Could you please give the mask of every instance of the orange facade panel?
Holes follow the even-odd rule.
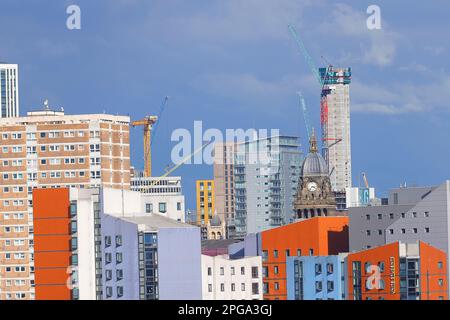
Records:
[[[71,264],[71,248],[70,243],[71,239],[70,226],[70,208],[69,189],[65,188],[59,188],[55,189],[37,189],[33,190],[34,230],[35,230],[34,245],[34,254],[36,297],[37,300],[71,300],[71,290],[66,284],[68,276],[67,272]]]
[[[33,209],[34,219],[38,219],[61,218],[67,218],[70,216],[69,211],[70,202],[69,201],[69,189],[65,188],[59,188],[55,189],[33,189]]]
[[[423,242],[419,243],[420,258],[421,282],[420,281],[421,297],[422,300],[448,300],[448,297],[447,256],[445,252],[429,245]]]
[[[71,264],[71,252],[66,252],[62,251],[60,252],[56,251],[54,252],[35,252],[34,256],[35,260],[35,269],[44,268],[52,268],[56,267],[59,268],[68,268]],[[40,282],[40,279],[36,278],[36,283]]]
[[[36,285],[35,295],[35,299],[38,300],[71,300],[71,290],[66,287],[68,286],[64,285]]]
[[[35,277],[38,277],[40,280],[40,284],[43,285],[64,285],[67,283],[71,276],[69,272],[71,271],[70,269],[62,268],[49,268],[47,269],[39,269],[35,271]]]
[[[66,234],[67,235],[47,236],[40,236],[36,235],[34,236],[35,242],[34,248],[35,252],[50,251],[71,251],[71,247],[70,242],[72,238],[71,236]]]
[[[365,300],[369,299],[374,300],[400,300],[400,283],[398,275],[399,273],[399,243],[395,242],[387,245],[355,253],[349,254],[347,260],[347,269],[349,289],[348,292],[349,296],[349,300]],[[379,267],[380,273],[374,268]]]
[[[36,235],[66,235],[69,233],[70,225],[70,220],[68,219],[41,219],[39,220],[34,220],[36,221],[34,226],[35,234]]]

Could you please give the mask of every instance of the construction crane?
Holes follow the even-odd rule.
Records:
[[[159,125],[161,121],[163,113],[165,110],[168,104],[169,98],[170,97],[166,96],[163,101],[160,107],[160,109],[158,115],[157,114],[158,122],[153,126],[152,131],[152,139],[150,143],[151,146],[154,140],[155,141],[157,130],[158,132]]]
[[[169,98],[166,96],[161,106],[158,116],[148,116],[141,120],[135,121],[130,124],[134,127],[143,126],[143,134],[144,156],[144,177],[152,177],[152,154],[151,150],[152,142],[152,130],[157,129],[158,125],[157,123],[161,116],[167,103]]]
[[[363,180],[366,188],[369,188],[369,183],[365,172],[363,172],[362,175]]]
[[[176,170],[183,165],[190,159],[198,153],[200,152],[210,144],[214,141],[209,141],[197,149],[192,153],[184,158],[177,164],[171,168],[167,167],[166,169],[166,173],[160,177],[159,177],[151,182],[150,184],[151,186],[156,184],[156,182],[157,182],[164,178],[168,176]]]
[[[307,130],[308,139],[312,138],[311,137],[311,128],[310,124],[308,111],[305,100],[301,92],[297,92],[297,93],[300,99],[300,102],[303,113],[303,117],[305,122],[306,132]]]
[[[327,96],[331,91],[328,87],[328,78],[330,77],[333,66],[322,56],[322,58],[328,65],[324,75],[321,75],[312,58],[308,52],[305,46],[294,27],[289,24],[288,27],[291,34],[293,38],[296,42],[300,50],[312,72],[322,89],[321,93],[320,112],[320,117],[322,136],[322,153],[328,164],[328,156],[330,148],[341,142],[342,142],[343,138],[334,138],[328,136],[328,116],[329,112]],[[336,168],[330,168],[330,177],[334,170]]]
[[[288,27],[291,34],[298,46],[306,61],[318,83],[322,86],[324,85],[324,82],[321,77],[317,67],[316,66],[313,59],[312,58],[309,54],[304,44],[300,38],[297,32],[293,26],[289,24]]]

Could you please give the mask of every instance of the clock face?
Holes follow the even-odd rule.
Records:
[[[313,182],[309,182],[307,185],[307,189],[311,192],[313,192],[317,190],[318,188],[318,187],[317,183]]]

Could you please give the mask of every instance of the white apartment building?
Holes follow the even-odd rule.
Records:
[[[19,117],[19,79],[18,64],[8,64],[0,62],[0,118]]]
[[[51,111],[47,108],[43,111],[29,112],[26,117],[0,118],[0,290],[0,300],[12,297],[12,299],[34,299],[33,232],[32,190],[37,187],[44,188],[73,187],[84,188],[104,186],[121,189],[130,189],[130,179],[129,117],[103,114],[67,115],[62,111]]]
[[[148,213],[156,213],[177,221],[185,222],[186,218],[185,207],[185,197],[182,192],[181,177],[144,177],[143,172],[133,172],[131,179],[131,190],[138,191],[142,194],[142,211]]]
[[[262,259],[260,256],[248,257],[237,259],[230,259],[228,255],[224,255],[212,256],[202,255],[202,284],[203,300],[263,300],[262,275]]]

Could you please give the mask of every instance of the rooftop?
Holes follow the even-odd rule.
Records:
[[[161,228],[198,228],[194,226],[189,224],[176,221],[172,219],[162,216],[155,214],[143,217],[121,217],[120,219],[142,226],[144,226],[144,231],[157,231]]]

